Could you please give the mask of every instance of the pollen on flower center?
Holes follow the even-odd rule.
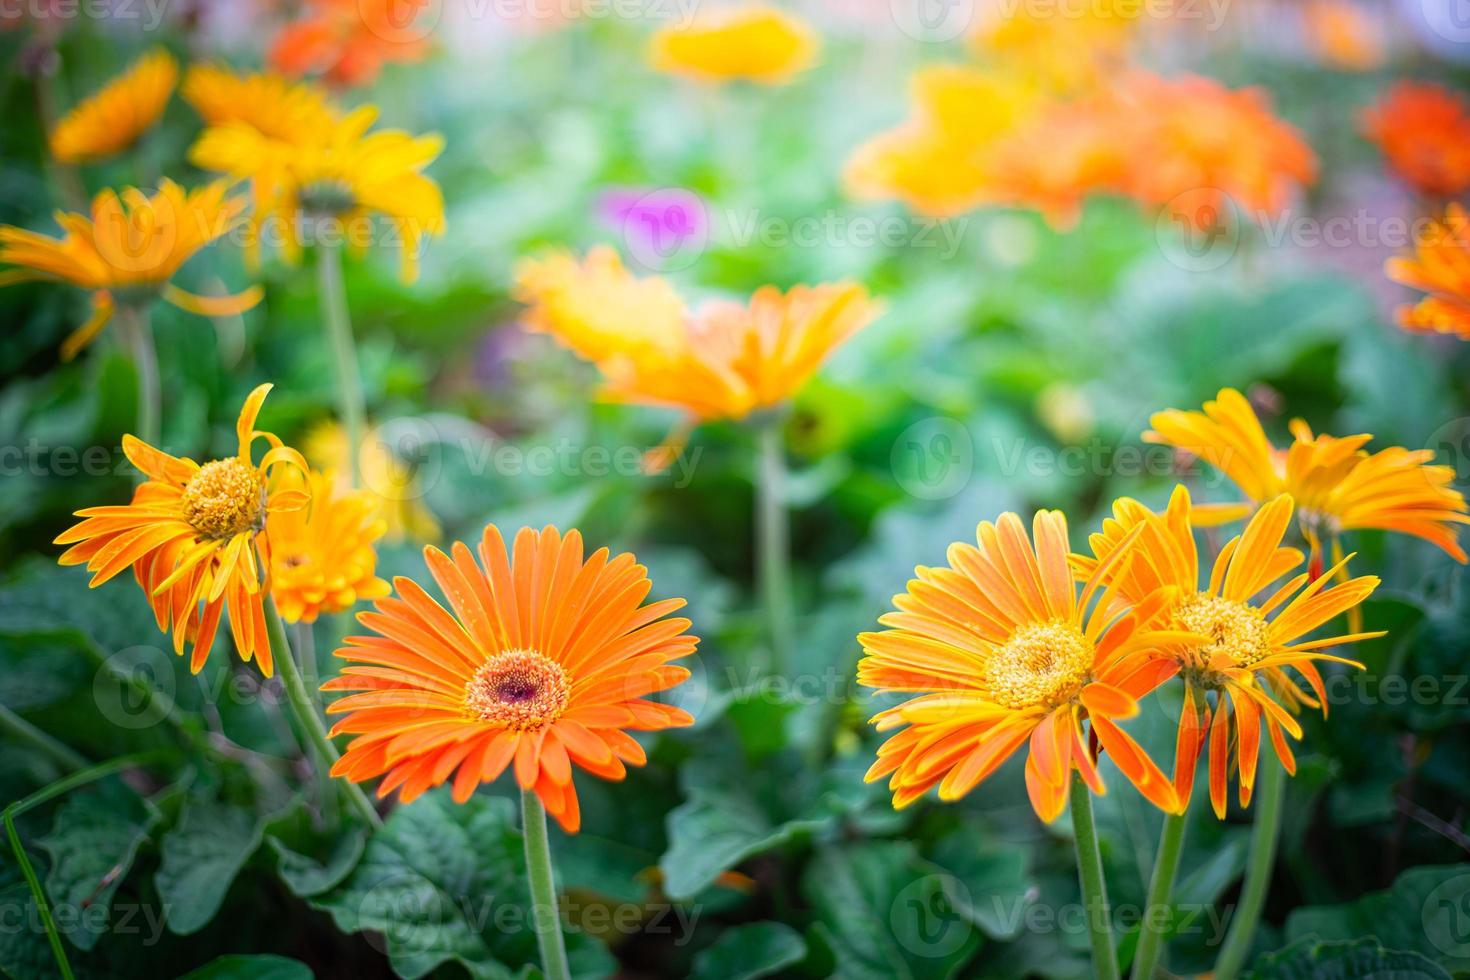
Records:
[[[202,537],[224,539],[259,527],[264,507],[264,485],[258,471],[235,457],[207,462],[190,479],[183,492],[183,517]]]
[[[1200,594],[1182,604],[1177,613],[1179,624],[1188,631],[1211,637],[1213,641],[1197,650],[1200,666],[1207,667],[1217,655],[1224,654],[1235,666],[1248,667],[1263,659],[1270,650],[1267,620],[1258,610],[1248,604],[1215,596]]]
[[[987,664],[986,679],[990,697],[1001,706],[1019,709],[1041,705],[1054,706],[1067,702],[1079,692],[1091,669],[1093,660],[1093,647],[1076,627],[1066,623],[1027,624],[1018,629],[1004,645],[995,648]]]
[[[536,651],[512,650],[495,655],[484,663],[466,685],[465,702],[468,711],[481,720],[517,730],[538,730],[554,722],[565,710],[570,694],[570,681],[561,665]]]

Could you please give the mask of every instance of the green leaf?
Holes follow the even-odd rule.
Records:
[[[1413,868],[1401,874],[1389,889],[1370,893],[1349,904],[1300,908],[1291,913],[1286,924],[1286,937],[1292,941],[1312,936],[1325,940],[1351,940],[1371,936],[1390,949],[1421,953],[1450,971],[1470,971],[1470,864]]]
[[[696,980],[758,980],[801,962],[807,955],[806,943],[793,928],[778,922],[758,922],[729,929],[713,944],[695,956],[692,977]]]
[[[1429,959],[1417,953],[1384,949],[1376,940],[1366,939],[1349,942],[1321,942],[1308,938],[1261,958],[1246,980],[1389,980],[1450,980],[1450,974]]]
[[[272,820],[265,830],[265,842],[276,856],[278,873],[292,893],[304,897],[319,894],[337,885],[350,873],[360,859],[366,847],[367,835],[361,826],[351,825],[341,830],[324,832],[313,827],[310,814],[299,804]]]
[[[538,962],[535,937],[529,918],[529,892],[525,878],[522,839],[513,822],[513,805],[507,799],[477,796],[461,806],[453,803],[446,792],[437,791],[394,811],[384,828],[371,838],[361,859],[347,878],[328,892],[308,898],[312,906],[329,913],[342,931],[375,933],[396,974],[410,980],[425,976],[445,963],[456,962],[481,980],[497,980],[526,975],[526,965]],[[576,976],[601,976],[611,972],[610,955],[599,945],[574,932],[566,937]]]
[[[185,935],[198,931],[213,919],[238,873],[262,842],[262,825],[250,811],[220,803],[196,798],[186,802],[178,824],[164,835],[161,845],[161,863],[154,880],[166,912],[168,927],[176,934]]]
[[[285,957],[272,955],[226,955],[184,975],[180,980],[311,980],[313,974],[309,967],[299,961]]]
[[[1028,871],[1028,852],[1024,849],[984,839],[970,826],[965,826],[939,841],[932,855],[932,862],[954,879],[945,889],[957,912],[992,938],[1013,939],[1023,928],[1025,911],[1030,902],[1027,894],[1034,889]]]
[[[98,791],[71,795],[57,809],[51,831],[38,842],[51,859],[45,882],[46,891],[60,930],[77,948],[89,951],[108,930],[113,897],[131,867],[138,849],[160,816],[151,805],[117,783],[105,783]]]
[[[818,855],[803,877],[803,889],[819,916],[818,931],[831,948],[837,964],[837,974],[848,980],[886,980],[953,976],[981,946],[981,934],[952,902],[948,890],[954,878],[920,860],[909,843],[893,841],[831,848]]]
[[[668,849],[659,861],[666,893],[675,898],[691,897],[710,885],[722,874],[749,857],[765,852],[827,826],[827,820],[794,820],[775,825],[753,798],[729,788],[695,787],[688,800],[671,811],[667,818]]]

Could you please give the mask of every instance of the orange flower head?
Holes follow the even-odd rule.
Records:
[[[1237,773],[1241,807],[1250,805],[1263,724],[1276,754],[1288,772],[1295,772],[1295,759],[1284,735],[1300,739],[1302,730],[1292,715],[1303,706],[1326,710],[1325,688],[1315,662],[1338,662],[1361,668],[1361,664],[1321,652],[1325,648],[1377,637],[1383,633],[1359,633],[1308,640],[1304,638],[1339,615],[1359,606],[1379,584],[1377,577],[1346,578],[1347,559],[1314,580],[1305,571],[1266,593],[1303,564],[1302,552],[1281,544],[1292,518],[1293,500],[1284,494],[1261,507],[1241,535],[1222,548],[1205,588],[1200,589],[1189,492],[1177,486],[1166,512],[1159,516],[1127,497],[1114,503],[1114,514],[1090,540],[1094,557],[1073,556],[1077,575],[1092,575],[1112,558],[1120,546],[1136,537],[1133,562],[1111,565],[1119,599],[1126,603],[1140,602],[1139,596],[1169,596],[1151,624],[1159,638],[1154,663],[1164,676],[1183,675],[1185,698],[1176,743],[1174,788],[1180,802],[1188,805],[1199,757],[1208,743],[1210,798],[1217,816],[1224,818],[1230,769]],[[1307,681],[1313,693],[1304,692],[1287,673],[1288,667]],[[1340,575],[1341,584],[1323,588]]]
[[[59,121],[50,136],[51,153],[59,161],[65,163],[93,162],[110,157],[133,145],[163,114],[178,79],[178,64],[166,50],[158,47],[137,60],[128,70],[78,105]]]
[[[1300,527],[1316,552],[1323,535],[1334,538],[1349,530],[1374,529],[1406,533],[1434,543],[1463,564],[1468,558],[1458,542],[1458,525],[1470,522],[1463,495],[1452,488],[1454,468],[1433,464],[1434,451],[1392,447],[1369,454],[1363,447],[1373,438],[1366,433],[1342,438],[1314,434],[1302,419],[1291,423],[1293,441],[1287,448],[1277,448],[1268,439],[1249,401],[1235,389],[1224,389],[1200,411],[1167,410],[1153,415],[1143,441],[1171,446],[1197,456],[1227,475],[1249,499],[1244,504],[1193,508],[1195,525],[1215,524],[1237,519],[1284,493],[1295,499]]]
[[[1451,334],[1463,340],[1470,339],[1470,219],[1461,205],[1451,202],[1443,220],[1431,222],[1426,235],[1416,243],[1414,257],[1393,257],[1385,263],[1385,273],[1394,281],[1429,294],[1415,305],[1401,307],[1396,314],[1400,328],[1413,332]]]
[[[283,28],[272,43],[268,57],[271,67],[290,77],[320,76],[332,84],[351,87],[372,84],[386,64],[411,64],[421,61],[428,52],[432,24],[423,16],[430,0],[309,0],[304,16]]]
[[[424,553],[431,574],[449,603],[448,610],[411,579],[395,579],[396,597],[378,600],[375,612],[358,614],[359,622],[377,635],[349,637],[337,655],[350,663],[322,690],[352,692],[327,708],[342,716],[331,733],[356,735],[332,772],[356,783],[386,774],[377,792],[381,798],[397,790],[405,803],[453,777],[453,797],[463,803],[481,782],[492,782],[510,767],[520,788],[537,793],[548,812],[570,833],[580,828],[580,811],[573,779],[574,766],[606,780],[622,780],[628,765],[643,765],[646,753],[626,730],[656,731],[694,723],[681,708],[647,699],[684,681],[690,671],[671,662],[694,653],[698,640],[687,634],[688,619],[664,617],[685,605],[679,598],[643,604],[652,583],[630,553],[611,557],[605,548],[586,558],[578,531],[520,529],[509,553],[497,527],[487,526],[476,559],[467,545],[456,542],[449,555],[429,546]]]
[[[1439,85],[1405,81],[1394,85],[1378,103],[1363,112],[1362,123],[1363,133],[1380,148],[1390,169],[1402,180],[1420,193],[1434,197],[1455,197],[1470,189],[1470,106],[1463,97]]]
[[[308,474],[285,468],[277,471],[272,490],[301,489],[312,499],[311,507],[275,513],[268,518],[267,528],[272,550],[271,591],[284,621],[314,623],[321,613],[334,614],[349,609],[360,601],[380,598],[390,593],[388,583],[375,575],[377,556],[373,545],[388,529],[374,496],[368,490],[338,491],[331,475],[317,471]]]
[[[1387,57],[1383,35],[1383,23],[1370,15],[1366,7],[1355,0],[1309,0],[1302,9],[1303,21],[1309,43],[1327,65],[1349,71],[1369,71],[1382,67]]]
[[[1096,0],[1086,10],[1034,9],[1024,4],[992,8],[992,16],[985,18],[970,40],[975,53],[1032,76],[1059,93],[1088,90],[1109,80],[1126,62],[1143,8],[1137,3]]]
[[[1037,513],[1030,538],[1014,513],[979,525],[976,545],[952,544],[947,568],[918,568],[905,593],[894,598],[896,609],[879,620],[888,629],[859,636],[865,655],[858,668],[858,682],[883,692],[918,695],[872,718],[879,731],[899,731],[881,746],[867,780],[888,776],[896,807],[906,807],[937,785],[941,801],[963,798],[1024,744],[1029,744],[1024,775],[1034,810],[1048,823],[1063,812],[1074,768],[1094,793],[1104,792],[1083,722],[1125,775],[1155,805],[1172,812],[1178,804],[1171,782],[1118,723],[1139,713],[1137,701],[1164,679],[1150,661],[1150,637],[1138,629],[1162,600],[1150,596],[1138,612],[1118,612],[1115,587],[1104,588],[1105,578],[1129,557],[1126,545],[1097,567],[1079,595],[1069,567],[1067,524],[1060,511]]]
[[[649,63],[657,70],[705,81],[746,80],[766,84],[784,84],[815,63],[821,41],[808,24],[792,15],[772,7],[755,5],[704,16],[691,25],[672,25],[655,32],[649,47]]]
[[[305,488],[274,489],[277,470],[292,466],[306,473],[305,460],[271,433],[255,430],[256,417],[271,385],[257,387],[246,400],[237,423],[239,454],[199,464],[190,459],[173,457],[128,435],[122,439],[126,457],[148,477],[127,505],[92,507],[76,513],[85,519],[58,537],[54,543],[72,545],[58,560],[64,566],[84,564],[94,574],[90,584],[95,588],[131,566],[152,607],[160,630],[173,633],[174,652],[182,655],[185,644],[192,641],[191,670],[198,674],[208,658],[222,613],[227,610],[234,643],[243,661],[257,660],[266,678],[273,674],[273,656],[266,630],[263,601],[270,590],[269,574],[272,568],[270,522],[279,515],[300,510],[311,501]],[[259,462],[253,462],[252,449],[259,439],[269,446]]]
[[[198,297],[169,282],[186,260],[239,225],[247,202],[240,196],[228,196],[228,182],[219,181],[189,192],[166,178],[152,197],[135,188],[102,191],[94,198],[90,216],[59,211],[55,217],[65,234],[59,239],[11,226],[0,226],[0,262],[15,267],[0,273],[0,285],[26,281],[65,282],[92,292],[94,315],[64,342],[61,355],[68,360],[85,346],[109,323],[117,303],[146,304],[158,296],[185,310],[209,316],[234,315],[255,306],[264,294],[255,286],[234,297]]]

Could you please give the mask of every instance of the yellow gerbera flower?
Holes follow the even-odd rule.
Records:
[[[331,475],[318,471],[306,473],[285,467],[277,472],[271,488],[273,493],[290,489],[303,490],[313,501],[308,508],[272,513],[267,520],[266,532],[271,546],[271,591],[284,621],[314,623],[321,613],[341,613],[361,601],[381,598],[391,592],[387,582],[375,576],[377,556],[373,544],[386,533],[387,526],[371,493],[364,490],[342,492],[335,489]]]
[[[1174,782],[1179,801],[1188,804],[1201,751],[1208,740],[1210,797],[1216,815],[1225,817],[1229,769],[1238,772],[1240,806],[1250,805],[1263,725],[1285,770],[1295,772],[1295,759],[1284,734],[1300,739],[1302,731],[1292,714],[1303,706],[1327,710],[1325,687],[1313,662],[1330,661],[1362,668],[1357,662],[1320,652],[1325,648],[1384,635],[1364,632],[1309,640],[1303,638],[1340,614],[1358,608],[1380,583],[1375,576],[1346,579],[1347,557],[1322,576],[1299,573],[1269,595],[1266,591],[1302,565],[1302,552],[1281,545],[1294,509],[1291,497],[1282,495],[1260,508],[1241,535],[1223,547],[1204,590],[1199,587],[1199,557],[1193,535],[1190,494],[1179,485],[1163,515],[1156,515],[1135,500],[1124,498],[1114,504],[1114,515],[1090,541],[1094,557],[1073,556],[1078,577],[1093,577],[1107,564],[1115,570],[1107,577],[1123,603],[1136,603],[1157,594],[1169,597],[1151,624],[1158,649],[1153,665],[1159,682],[1180,673],[1185,681],[1185,699],[1177,736]],[[1289,667],[1306,679],[1316,696],[1304,692],[1287,673]],[[1133,560],[1124,564],[1114,560],[1123,543],[1131,542]],[[1341,572],[1342,583],[1323,590]]]
[[[783,11],[760,4],[701,17],[691,24],[667,26],[652,36],[648,62],[657,70],[708,81],[748,80],[768,84],[784,83],[813,64],[820,49],[820,39],[807,23]]]
[[[269,574],[273,566],[269,530],[272,516],[305,507],[311,498],[300,488],[271,489],[275,470],[284,465],[307,471],[305,460],[271,433],[255,430],[257,414],[272,385],[262,384],[247,397],[237,423],[239,454],[200,465],[191,459],[174,457],[125,434],[122,445],[127,458],[149,478],[137,488],[130,504],[89,508],[76,512],[84,520],[55,539],[55,543],[73,545],[58,558],[61,565],[87,564],[95,588],[131,566],[151,604],[160,630],[173,632],[174,651],[182,656],[186,642],[193,642],[190,669],[197,674],[207,660],[222,613],[227,609],[234,642],[243,661],[257,660],[266,678],[273,674],[273,659],[265,622],[263,601],[270,588]],[[253,444],[262,438],[270,446],[258,463],[253,461]]]
[[[834,348],[876,318],[881,309],[860,286],[849,283],[798,286],[785,293],[769,285],[758,290],[747,305],[721,301],[675,318],[673,289],[658,278],[638,280],[605,254],[595,252],[580,264],[560,257],[523,266],[517,285],[519,299],[532,305],[526,323],[533,330],[549,333],[585,358],[594,361],[607,379],[604,395],[615,401],[682,408],[696,421],[745,418],[753,412],[781,404],[795,394]],[[652,316],[629,334],[619,332],[646,310],[639,304],[651,300]],[[572,301],[584,282],[591,284],[591,291]]]
[[[1458,525],[1470,522],[1463,495],[1451,487],[1453,467],[1432,464],[1434,451],[1392,447],[1370,454],[1362,448],[1373,438],[1367,433],[1340,438],[1314,434],[1303,420],[1294,420],[1290,427],[1295,440],[1288,448],[1277,448],[1269,441],[1249,401],[1235,389],[1224,389],[1200,411],[1167,410],[1151,416],[1152,430],[1143,434],[1146,442],[1169,445],[1196,455],[1229,476],[1250,500],[1244,504],[1193,508],[1195,525],[1216,524],[1237,519],[1284,493],[1295,499],[1299,523],[1318,560],[1320,539],[1356,529],[1377,529],[1405,533],[1430,541],[1464,564],[1468,558],[1458,542]]]
[[[338,231],[355,250],[366,246],[363,221],[376,214],[386,217],[399,235],[405,281],[416,279],[419,248],[425,236],[443,234],[445,205],[438,184],[421,172],[443,151],[440,136],[416,137],[399,130],[368,131],[378,115],[375,106],[365,106],[339,116],[308,86],[261,78],[232,80],[218,68],[188,88],[205,119],[216,118],[190,149],[190,159],[196,166],[251,182],[257,209],[252,224],[256,237],[269,221],[288,260],[296,261],[306,238],[304,224],[326,218],[340,225]],[[219,107],[215,95],[228,92],[241,103],[233,113]],[[290,117],[270,119],[277,108],[291,111]]]
[[[442,530],[433,514],[423,503],[424,490],[412,468],[400,460],[378,439],[369,438],[363,441],[358,461],[362,484],[375,498],[379,515],[385,523],[386,536],[391,540],[437,541]],[[350,481],[343,476],[351,471],[346,432],[342,426],[334,422],[326,422],[310,431],[304,441],[306,455],[315,467],[338,475],[335,486],[342,491],[351,490]]]
[[[74,108],[58,122],[50,136],[51,153],[59,162],[68,163],[96,161],[113,155],[129,147],[160,118],[177,82],[179,65],[167,51],[157,48],[140,58],[125,72]]]
[[[339,116],[324,90],[315,85],[295,82],[281,76],[268,73],[237,74],[226,67],[217,65],[194,65],[187,71],[181,91],[182,97],[193,106],[209,127],[237,123],[248,126],[267,137],[289,144],[301,140],[304,134],[321,132],[333,125]]]
[[[66,282],[92,291],[94,315],[63,343],[62,356],[70,359],[107,325],[117,304],[143,305],[160,297],[188,311],[211,316],[233,315],[255,306],[263,294],[256,285],[233,297],[202,297],[185,292],[170,281],[179,268],[200,249],[238,226],[246,206],[244,198],[227,196],[228,183],[221,180],[190,192],[166,178],[152,197],[135,188],[102,191],[94,199],[90,216],[59,211],[55,218],[66,234],[59,239],[11,226],[0,226],[0,262],[16,267],[0,273],[0,285],[36,280]]]
[[[1114,590],[1105,589],[1108,573],[1127,558],[1127,546],[1099,564],[1079,595],[1069,568],[1067,524],[1060,511],[1036,513],[1030,538],[1015,513],[978,525],[976,544],[951,544],[948,568],[919,567],[906,592],[893,598],[896,609],[878,620],[888,629],[859,636],[865,655],[858,668],[858,682],[881,691],[918,695],[873,717],[879,731],[901,730],[881,746],[867,781],[889,776],[896,808],[906,807],[937,785],[944,802],[962,798],[1028,742],[1025,778],[1033,809],[1042,820],[1051,822],[1063,811],[1074,768],[1095,794],[1105,791],[1096,767],[1095,744],[1100,744],[1143,795],[1166,812],[1179,806],[1170,781],[1117,722],[1138,715],[1138,700],[1165,679],[1149,669],[1150,637],[1138,630],[1158,601],[1135,613],[1117,613]]]

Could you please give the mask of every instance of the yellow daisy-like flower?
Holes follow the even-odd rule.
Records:
[[[976,544],[951,544],[946,568],[919,567],[906,592],[893,598],[896,609],[878,620],[887,630],[859,635],[865,654],[858,668],[858,682],[881,691],[918,695],[873,717],[877,730],[898,732],[881,746],[867,781],[888,776],[897,809],[911,804],[937,785],[941,801],[955,801],[965,796],[1023,746],[1028,747],[1024,774],[1033,809],[1047,823],[1062,814],[1074,769],[1095,794],[1105,790],[1096,766],[1095,745],[1099,743],[1142,794],[1161,809],[1173,812],[1179,804],[1170,781],[1117,722],[1138,715],[1138,701],[1165,679],[1150,665],[1151,638],[1139,630],[1159,601],[1149,598],[1139,612],[1118,614],[1113,590],[1105,589],[1108,574],[1128,557],[1126,547],[1097,567],[1079,595],[1070,570],[1067,524],[1060,511],[1036,513],[1030,537],[1015,513],[978,525]]]
[[[759,5],[702,16],[689,26],[666,26],[652,37],[648,59],[654,69],[706,81],[746,80],[767,84],[783,84],[812,65],[821,47],[817,34],[803,21],[778,9]]]
[[[117,304],[144,304],[160,297],[186,310],[209,316],[233,315],[252,308],[264,295],[256,285],[233,297],[206,297],[187,293],[169,281],[185,262],[205,246],[229,232],[241,222],[246,203],[242,197],[228,195],[228,183],[221,180],[190,192],[166,179],[152,197],[135,188],[98,193],[89,216],[58,211],[56,220],[66,234],[59,239],[11,226],[0,226],[0,262],[15,267],[0,273],[0,285],[36,280],[64,282],[92,291],[94,315],[63,343],[62,356],[71,359],[108,324]]]
[[[1125,498],[1114,503],[1114,515],[1091,540],[1094,557],[1073,556],[1078,577],[1093,577],[1102,566],[1112,564],[1110,579],[1125,604],[1161,594],[1169,597],[1151,624],[1159,649],[1154,662],[1164,678],[1180,673],[1185,681],[1185,699],[1176,742],[1174,788],[1182,804],[1190,799],[1199,757],[1208,742],[1209,789],[1213,810],[1224,819],[1230,768],[1238,774],[1240,806],[1250,805],[1263,726],[1284,769],[1294,773],[1296,761],[1284,735],[1300,739],[1302,731],[1292,714],[1304,706],[1326,711],[1325,689],[1315,662],[1338,662],[1361,668],[1361,664],[1321,652],[1325,648],[1384,635],[1364,632],[1308,640],[1304,638],[1344,612],[1356,609],[1380,584],[1375,576],[1346,579],[1346,557],[1322,576],[1299,573],[1271,593],[1266,592],[1302,565],[1303,554],[1281,544],[1294,510],[1290,496],[1282,495],[1259,509],[1242,534],[1223,547],[1204,589],[1200,589],[1189,492],[1178,486],[1164,515],[1155,515],[1137,501]],[[1133,560],[1125,564],[1113,560],[1124,542],[1132,543]],[[1306,693],[1289,677],[1287,667],[1304,677],[1315,695]],[[1324,589],[1341,572],[1341,583]]]
[[[164,111],[178,79],[178,64],[167,51],[158,48],[141,57],[128,70],[74,108],[58,122],[50,136],[51,153],[59,162],[80,163],[105,159],[129,147],[158,120]]]
[[[444,202],[438,184],[422,172],[444,149],[439,136],[416,137],[400,130],[369,131],[377,116],[376,107],[364,106],[340,116],[313,87],[260,76],[232,79],[221,69],[213,69],[186,84],[186,94],[211,124],[190,149],[190,160],[199,167],[251,182],[257,211],[251,220],[256,239],[269,221],[288,260],[295,262],[305,241],[307,223],[325,218],[338,223],[351,248],[361,251],[372,236],[363,232],[374,214],[388,219],[400,239],[403,279],[412,282],[417,276],[419,250],[425,236],[443,234]],[[227,108],[230,99],[238,103],[232,112]]]
[[[255,658],[266,678],[273,674],[273,655],[267,633],[263,602],[271,587],[269,577],[273,564],[269,527],[273,516],[307,506],[311,498],[300,488],[272,489],[274,472],[282,465],[308,469],[302,456],[271,433],[255,430],[257,415],[271,385],[257,386],[244,403],[237,424],[239,454],[201,464],[169,455],[126,434],[122,445],[127,458],[149,478],[135,492],[130,504],[89,508],[76,512],[83,520],[57,538],[54,543],[73,545],[58,558],[63,566],[86,564],[95,588],[130,567],[147,596],[161,631],[172,631],[175,653],[182,655],[186,643],[193,642],[190,669],[199,673],[208,658],[222,613],[226,610],[237,651],[246,663]],[[253,460],[253,446],[262,439],[269,447],[258,463]]]
[[[384,521],[387,539],[394,540],[436,541],[441,535],[441,529],[433,514],[423,503],[424,490],[412,468],[394,456],[380,440],[369,438],[364,440],[359,453],[358,466],[364,488],[375,497],[378,514]],[[304,441],[305,454],[315,467],[338,475],[336,486],[341,491],[351,490],[350,481],[344,476],[352,471],[345,429],[335,422],[326,422],[310,431]]]
[[[1244,504],[1193,508],[1195,525],[1216,524],[1238,519],[1284,493],[1294,498],[1302,531],[1313,547],[1315,562],[1322,536],[1336,539],[1343,531],[1375,529],[1405,533],[1430,541],[1464,564],[1468,557],[1458,542],[1458,525],[1470,522],[1463,495],[1450,486],[1455,474],[1451,466],[1433,465],[1434,451],[1392,447],[1369,454],[1363,447],[1373,438],[1367,433],[1342,438],[1314,434],[1303,420],[1294,420],[1290,427],[1295,440],[1288,448],[1278,448],[1269,441],[1249,401],[1235,389],[1224,389],[1200,411],[1167,410],[1151,416],[1152,429],[1143,436],[1146,442],[1169,445],[1197,456],[1229,476],[1250,500]]]
[[[675,318],[673,289],[657,278],[638,280],[605,254],[594,253],[581,264],[559,257],[523,267],[518,283],[518,296],[532,306],[526,321],[531,329],[548,333],[597,365],[607,379],[604,394],[615,401],[681,408],[696,421],[745,418],[753,412],[786,402],[812,376],[830,351],[872,321],[881,310],[861,286],[849,283],[798,286],[785,293],[769,285],[758,290],[747,304],[717,302]],[[629,335],[619,331],[647,312],[643,304],[651,299],[652,317]],[[572,299],[584,282],[591,284],[591,292]]]
[[[319,615],[343,612],[360,601],[378,599],[390,593],[388,582],[375,576],[377,556],[373,545],[388,530],[373,495],[366,490],[338,492],[330,475],[317,471],[308,474],[292,469],[279,469],[271,490],[302,489],[312,500],[311,507],[274,513],[268,517],[266,530],[271,544],[271,591],[284,621],[314,623]]]

